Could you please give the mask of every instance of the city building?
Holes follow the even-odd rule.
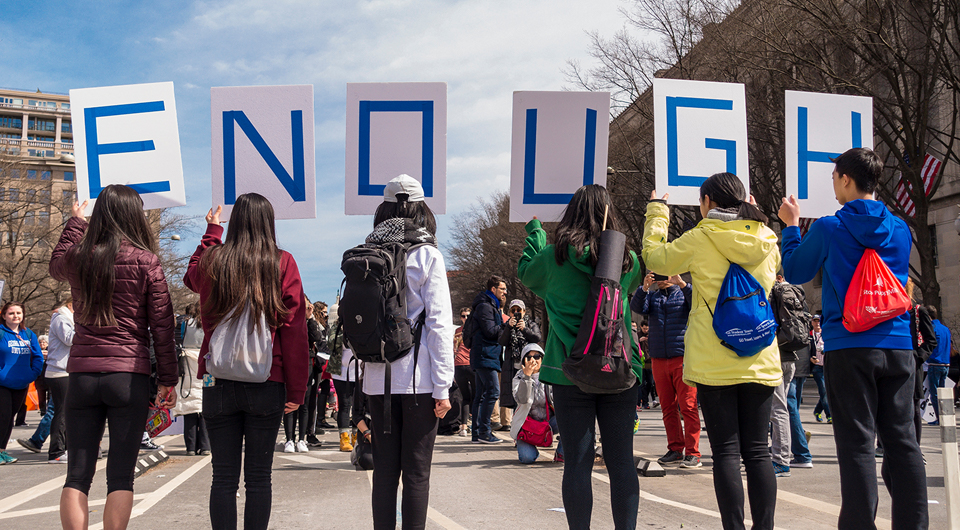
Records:
[[[49,256],[76,198],[76,184],[69,96],[24,90],[0,89],[0,277],[4,282],[1,298],[3,302],[16,301],[24,304],[26,326],[41,332],[47,328],[51,308],[70,294],[67,286],[48,277]]]

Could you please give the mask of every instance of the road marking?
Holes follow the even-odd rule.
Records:
[[[143,514],[152,507],[162,500],[177,488],[210,463],[212,456],[205,456],[200,460],[171,480],[166,483],[156,490],[147,494],[141,501],[134,506],[130,518],[131,520]],[[104,524],[101,522],[88,527],[91,530],[101,530]]]
[[[6,512],[17,506],[25,503],[47,493],[63,487],[67,476],[64,474],[10,496],[0,501],[0,513]],[[106,467],[108,459],[104,458],[97,463],[96,467],[96,471],[101,471]]]
[[[433,508],[428,506],[427,517],[432,520],[446,530],[466,530],[466,529],[442,514]],[[369,470],[365,472],[372,489],[373,483],[373,470]],[[399,506],[402,494],[402,486],[400,486],[398,494],[398,508],[397,519],[400,520]]]
[[[59,505],[50,506],[30,509],[4,513],[0,514],[0,520],[9,519],[19,517],[59,511]],[[88,506],[97,506],[104,505],[107,499],[99,499],[97,500],[91,500],[88,502]],[[146,494],[139,494],[134,496],[135,501],[146,497]]]

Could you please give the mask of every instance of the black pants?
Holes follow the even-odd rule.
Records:
[[[652,368],[645,367],[642,371],[642,381],[639,388],[638,406],[648,407],[650,404],[650,397],[656,397],[656,391],[653,376]]]
[[[459,365],[455,367],[455,381],[460,390],[462,398],[461,414],[460,419],[461,425],[470,425],[470,420],[471,406],[474,400],[475,386],[475,375],[473,369],[468,365]]]
[[[318,391],[322,366],[315,360],[310,377],[309,376],[305,403],[298,410],[300,414],[299,420],[302,426],[306,426],[306,434],[313,435],[317,434],[316,428],[319,396]],[[301,439],[304,434],[301,433]]]
[[[633,426],[636,415],[637,385],[619,394],[589,394],[572,385],[553,385],[554,405],[563,448],[564,466],[562,485],[562,497],[569,529],[589,529],[593,504],[592,487],[592,474],[595,456],[596,425],[599,425],[603,446],[603,456],[610,480],[611,503],[614,525],[617,530],[635,528],[638,514],[639,498],[639,482],[633,455]]]
[[[56,378],[45,378],[46,384],[50,392],[52,404],[54,407],[54,414],[51,420],[50,431],[50,442],[48,450],[48,458],[51,460],[58,458],[66,452],[66,424],[65,420],[66,416],[66,398],[69,386],[69,377],[58,377]]]
[[[286,441],[292,441],[296,442],[298,440],[296,431],[297,421],[300,415],[299,409],[296,411],[283,414],[282,422],[284,429]],[[303,440],[307,426],[300,422],[300,440]]]
[[[929,524],[926,475],[914,425],[914,391],[915,363],[912,350],[898,350],[858,348],[830,351],[825,360],[828,399],[833,417],[833,425],[841,482],[841,508],[838,523],[839,529],[874,529],[878,497],[874,441],[878,436],[885,450],[881,471],[892,499],[891,519],[893,529],[927,528]]]
[[[333,382],[338,399],[338,403],[337,426],[341,433],[352,428],[351,415],[353,404],[354,393],[356,384],[353,382],[334,379]]]
[[[195,453],[203,450],[210,451],[210,444],[206,427],[201,412],[183,415],[184,427],[184,431],[183,435],[186,451],[189,453]]]
[[[729,386],[713,386],[698,384],[697,390],[714,461],[713,472],[714,487],[724,530],[744,528],[744,496],[740,471],[740,461],[742,457],[746,471],[753,528],[760,530],[773,529],[776,502],[777,482],[767,444],[767,436],[775,388],[754,383],[747,383]]]
[[[268,527],[272,503],[272,464],[277,432],[283,413],[286,396],[285,386],[279,382],[247,383],[218,379],[214,386],[203,388],[203,416],[207,426],[212,452],[212,480],[209,504],[211,525],[214,530],[237,529],[237,494],[243,460],[246,497],[243,527],[247,530],[260,530]]]
[[[106,422],[110,423],[107,471],[107,493],[120,490],[133,491],[134,471],[148,414],[150,387],[148,374],[119,373],[70,373],[65,406],[67,447],[69,453],[66,486],[88,494],[95,472],[98,453]]]
[[[315,428],[322,428],[323,424],[326,420],[326,410],[331,391],[330,386],[330,379],[320,379],[319,384],[318,413]]]
[[[15,416],[23,405],[28,389],[10,389],[6,387],[0,386],[0,450],[6,450],[12,431]]]
[[[438,424],[438,419],[434,413],[435,401],[429,394],[403,395],[393,394],[391,398],[391,435],[383,434],[383,421],[384,395],[367,395],[373,426],[373,456],[374,464],[372,494],[372,507],[375,530],[394,530],[396,526],[398,484],[403,480],[403,495],[401,504],[402,526],[404,530],[425,528],[429,498],[429,483],[432,459]]]

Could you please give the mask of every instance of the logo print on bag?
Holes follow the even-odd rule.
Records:
[[[609,364],[605,364],[601,370],[602,372],[606,372],[609,373],[613,371],[610,365]]]
[[[880,276],[877,276],[875,284],[875,287],[882,288],[885,286],[883,280]]]
[[[363,316],[358,314],[355,318],[358,325],[361,324],[363,319],[362,317]]]

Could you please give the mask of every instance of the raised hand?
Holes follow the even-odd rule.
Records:
[[[211,208],[208,213],[205,217],[206,222],[209,224],[221,224],[220,217],[222,210],[222,205],[218,205],[215,212],[213,208]]]

